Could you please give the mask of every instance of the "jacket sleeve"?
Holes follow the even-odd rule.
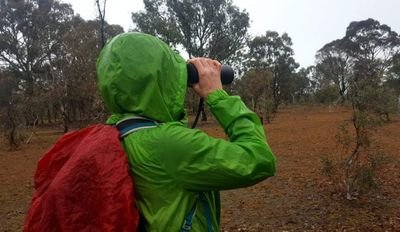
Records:
[[[159,160],[167,171],[177,183],[185,189],[193,191],[205,191],[229,189],[243,187],[252,185],[266,178],[275,174],[275,158],[266,140],[263,127],[257,115],[246,107],[239,97],[235,96],[229,96],[224,90],[219,90],[212,93],[208,96],[207,101],[211,111],[229,137],[229,141],[222,139],[217,139],[209,136],[201,131],[172,125],[165,127],[165,136],[169,137],[163,140],[166,144],[161,145],[167,149],[160,153]]]

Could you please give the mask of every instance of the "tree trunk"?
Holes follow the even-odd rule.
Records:
[[[40,124],[43,125],[44,125],[44,116],[43,112],[41,112],[40,117]]]
[[[76,104],[71,104],[71,107],[70,107],[72,110],[72,121],[75,122],[77,121],[77,111]]]
[[[62,103],[60,109],[61,111],[63,123],[63,129],[64,127],[63,133],[67,133],[69,129],[68,124],[68,113],[65,106]]]
[[[7,108],[7,118],[9,122],[10,129],[8,134],[8,138],[9,142],[10,150],[14,150],[18,148],[19,144],[17,140],[17,130],[15,121],[14,116],[12,112],[12,107],[10,104]]]
[[[277,111],[279,104],[278,100],[274,99],[273,102],[273,106],[272,113],[277,113]]]
[[[50,107],[47,109],[47,111],[48,123],[51,124],[52,124],[51,116]]]
[[[52,106],[53,116],[53,120],[56,124],[58,116],[58,115],[56,107],[53,105]]]

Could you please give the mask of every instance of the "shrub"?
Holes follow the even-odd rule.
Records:
[[[330,104],[336,102],[340,97],[339,89],[335,86],[327,86],[323,88],[322,88],[316,92],[315,97],[316,95],[316,100],[320,103],[326,104]]]

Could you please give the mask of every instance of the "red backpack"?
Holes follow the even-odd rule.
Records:
[[[104,125],[96,125],[64,135],[44,156],[39,162],[35,176],[35,190],[31,205],[24,224],[24,231],[28,232],[45,231],[122,231],[136,231],[139,223],[139,214],[135,204],[133,182],[129,172],[129,167],[127,159],[119,139],[119,131],[115,127]]]

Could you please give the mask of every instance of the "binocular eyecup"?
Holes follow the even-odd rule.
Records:
[[[228,85],[232,83],[234,78],[234,71],[232,67],[228,65],[222,65],[221,68],[221,76],[220,74],[221,81],[223,85]],[[199,77],[198,72],[195,66],[191,63],[187,63],[188,82],[188,86],[192,86],[191,85],[199,82]]]

